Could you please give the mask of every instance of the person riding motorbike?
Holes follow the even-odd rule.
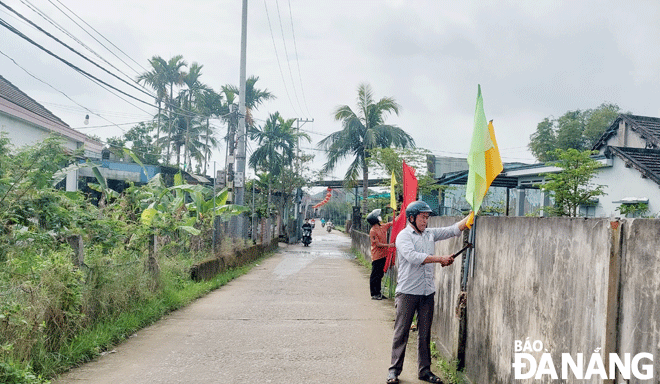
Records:
[[[305,223],[302,226],[302,232],[303,230],[302,237],[302,241],[304,245],[304,246],[308,246],[311,242],[312,238],[312,230],[313,226],[312,225],[309,221],[309,219],[305,219]]]

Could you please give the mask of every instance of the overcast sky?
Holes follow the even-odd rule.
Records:
[[[259,76],[257,88],[266,88],[278,98],[263,105],[253,114],[261,122],[277,110],[286,118],[314,118],[302,127],[315,141],[302,147],[315,149],[317,141],[342,127],[333,118],[333,110],[340,105],[356,106],[357,86],[364,82],[372,86],[375,98],[392,97],[401,105],[400,115],[386,119],[410,133],[419,146],[441,156],[465,157],[470,145],[477,88],[481,84],[487,119],[493,119],[497,139],[504,161],[534,162],[526,146],[538,123],[547,116],[558,117],[569,110],[594,108],[605,102],[618,104],[622,109],[639,115],[659,117],[660,71],[660,1],[632,1],[365,1],[250,0],[248,5],[247,74]],[[150,1],[144,0],[30,0],[36,7],[133,79],[143,70],[132,59],[148,70],[148,59],[157,54],[167,59],[180,53],[188,63],[197,62],[204,65],[201,80],[218,91],[223,84],[239,84],[241,0]],[[72,126],[104,139],[124,133],[116,126],[88,128],[149,120],[156,110],[134,101],[127,103],[0,27],[0,74]],[[47,48],[123,90],[145,100],[150,99],[89,66],[2,7],[0,17]],[[97,35],[93,34],[133,68],[124,65],[52,5],[67,7],[129,56],[130,60]],[[53,26],[26,6],[27,0],[2,0],[29,19],[60,37]],[[67,37],[63,39],[113,72],[117,72]],[[212,158],[223,168],[225,150],[223,145]],[[316,155],[315,168],[326,160],[322,152],[306,150]],[[4,55],[8,56],[49,86],[31,77]],[[89,127],[82,125],[86,109],[92,110]],[[219,137],[225,129],[218,120]],[[120,125],[127,131],[132,125]]]

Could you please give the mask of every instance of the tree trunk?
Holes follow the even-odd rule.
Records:
[[[156,143],[158,143],[160,131],[160,124],[161,106],[161,101],[159,98],[158,103],[158,108],[157,127],[157,134]]]
[[[362,210],[363,216],[367,216],[367,209],[368,187],[368,168],[366,164],[366,158],[365,160],[365,164],[363,167],[363,193]]]
[[[210,152],[208,149],[208,142],[210,133],[209,122],[209,117],[207,117],[207,126],[205,144],[204,152],[205,150],[204,163],[204,175],[208,174],[207,173],[207,171],[208,161],[210,156]],[[213,175],[214,179],[217,176]]]

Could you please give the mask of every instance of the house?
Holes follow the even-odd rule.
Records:
[[[43,140],[52,134],[57,134],[64,139],[64,147],[73,151],[83,147],[85,157],[96,160],[101,158],[103,144],[73,129],[43,106],[23,92],[6,79],[0,75],[0,131],[6,135],[14,147],[20,147],[37,143]],[[67,190],[77,190],[77,172],[73,171],[67,176],[66,185]]]
[[[596,207],[595,216],[606,216],[620,210],[623,206],[642,203],[648,205],[647,215],[656,215],[660,213],[660,118],[639,116],[628,114],[621,114],[605,132],[592,148],[597,151],[611,162],[611,168],[602,170],[593,181],[598,184],[606,185],[607,195],[600,199]]]
[[[595,185],[603,185],[605,194],[580,207],[580,217],[599,217],[624,216],[624,212],[636,211],[628,208],[640,208],[646,206],[646,210],[626,214],[630,216],[657,216],[660,212],[660,118],[621,114],[603,134],[591,149],[600,152],[593,159],[601,163],[601,167],[591,183]],[[491,187],[493,194],[498,195],[498,189],[507,191],[502,195],[505,200],[505,214],[519,216],[530,214],[544,214],[543,208],[551,205],[551,196],[537,188],[544,182],[544,174],[558,172],[562,169],[541,163],[528,165],[519,164],[505,165],[503,172],[496,178]],[[443,175],[437,182],[443,185],[466,185],[468,171],[461,171]],[[447,196],[442,196],[441,207],[455,208],[451,200],[447,201]]]

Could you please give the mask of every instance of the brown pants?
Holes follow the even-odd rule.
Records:
[[[396,315],[392,348],[392,354],[390,372],[394,371],[398,376],[402,371],[406,347],[408,340],[410,329],[415,313],[417,313],[417,323],[419,335],[418,344],[418,373],[430,368],[431,363],[430,344],[430,333],[434,310],[434,294],[426,296],[420,295],[397,294],[395,298]]]

